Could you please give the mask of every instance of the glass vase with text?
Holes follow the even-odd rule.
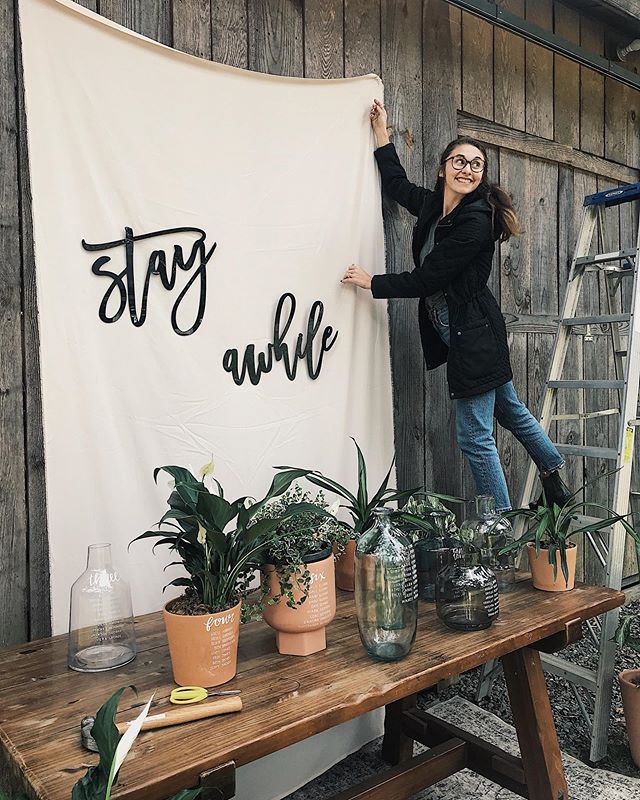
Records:
[[[417,625],[418,593],[415,557],[412,544],[392,522],[392,510],[378,507],[374,512],[374,525],[361,536],[356,547],[355,566],[355,600],[359,631],[364,647],[373,658],[383,661],[393,661],[401,659],[409,653],[415,639]]]
[[[459,529],[462,540],[477,550],[480,554],[482,564],[490,569],[495,574],[500,592],[504,593],[512,590],[515,585],[515,559],[513,551],[505,554],[500,553],[502,548],[512,543],[514,539],[513,529],[508,519],[495,510],[495,497],[488,495],[480,495],[475,498],[475,516],[464,521]]]
[[[86,569],[73,585],[71,590],[68,656],[68,666],[74,670],[84,672],[98,672],[122,666],[133,660],[136,654],[136,645],[130,588],[128,584],[112,564],[110,543],[89,545]]]

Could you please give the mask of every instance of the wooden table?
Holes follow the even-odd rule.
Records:
[[[568,794],[538,650],[554,651],[579,638],[583,621],[623,604],[624,595],[606,588],[579,586],[572,592],[553,594],[537,591],[526,581],[501,599],[501,617],[489,630],[462,634],[448,629],[437,619],[433,604],[421,603],[417,639],[410,655],[398,663],[378,663],[368,657],[359,640],[352,595],[340,595],[337,615],[327,632],[328,650],[302,659],[276,653],[273,631],[261,622],[244,626],[241,632],[238,675],[227,688],[242,688],[243,712],[141,734],[122,768],[113,798],[131,800],[162,800],[178,790],[199,785],[215,787],[202,798],[232,798],[236,768],[381,706],[386,706],[383,756],[396,767],[374,780],[336,796],[335,800],[401,800],[466,766],[531,800],[567,800]],[[72,673],[66,666],[67,636],[56,637],[0,651],[0,782],[5,789],[24,790],[31,799],[68,800],[72,786],[98,758],[79,746],[80,717],[93,713],[120,686],[135,684],[141,699],[126,691],[117,720],[130,718],[155,689],[159,704],[165,707],[173,682],[161,614],[155,613],[137,619],[138,656],[130,665],[111,672],[91,674]],[[415,694],[445,678],[495,658],[502,658],[522,759],[516,758],[483,741],[415,708]],[[429,745],[429,752],[411,758],[413,739]]]

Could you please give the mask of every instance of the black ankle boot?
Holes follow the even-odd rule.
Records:
[[[569,501],[573,494],[569,488],[564,482],[561,477],[557,469],[545,477],[541,479],[544,495],[549,506],[555,504],[562,507]]]

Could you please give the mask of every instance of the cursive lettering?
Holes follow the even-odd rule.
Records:
[[[321,334],[319,350],[314,359],[314,340],[319,333],[325,308],[321,301],[317,300],[312,304],[307,321],[306,336],[302,333],[298,333],[292,353],[285,340],[294,318],[297,303],[293,294],[285,293],[279,299],[274,318],[273,333],[273,341],[268,344],[265,351],[258,353],[256,358],[256,347],[253,343],[246,346],[241,364],[238,349],[228,349],[223,356],[223,369],[232,375],[234,382],[238,385],[242,385],[248,375],[251,384],[256,385],[260,382],[261,377],[272,370],[275,362],[282,362],[287,377],[291,382],[296,378],[298,361],[305,361],[309,376],[313,381],[320,375],[324,356],[334,345],[338,334],[331,326],[326,326]]]
[[[217,245],[215,241],[207,252],[206,233],[201,228],[183,227],[160,230],[135,236],[132,228],[126,226],[124,239],[92,244],[82,240],[84,250],[96,252],[124,246],[125,267],[118,273],[106,267],[111,261],[111,255],[100,256],[92,264],[92,274],[110,278],[111,283],[105,293],[99,307],[99,318],[106,323],[113,323],[118,321],[128,306],[131,321],[136,328],[144,324],[147,314],[149,284],[153,275],[158,275],[164,288],[170,292],[175,287],[178,269],[187,272],[196,268],[174,302],[171,314],[172,329],[180,336],[192,335],[199,327],[204,316],[206,299],[206,267]],[[174,243],[170,266],[164,249],[154,250],[148,258],[139,310],[135,292],[135,243],[146,239],[183,233],[198,234],[198,238],[192,243],[189,255],[185,261],[182,244]],[[180,307],[192,286],[199,282],[199,295],[196,317],[192,325],[186,329],[180,328],[177,318]],[[120,300],[115,313],[109,314],[107,307],[113,295]]]

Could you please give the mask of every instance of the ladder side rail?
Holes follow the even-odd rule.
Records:
[[[638,278],[638,254],[640,250],[640,230],[639,226],[631,304],[631,316],[627,348],[626,383],[619,427],[617,471],[615,476],[613,510],[621,516],[628,513],[630,496],[634,441],[636,426],[628,423],[636,419],[640,379],[640,282]],[[615,645],[614,636],[619,622],[619,609],[606,613],[601,631],[600,650],[596,682],[596,700],[594,712],[590,757],[593,762],[606,756],[607,739],[615,666]],[[621,589],[626,539],[626,532],[621,524],[617,523],[613,527],[609,540],[609,546],[606,575],[606,585],[615,589]]]
[[[589,252],[597,220],[597,206],[586,207],[582,220],[572,261],[561,319],[575,317],[584,273],[576,267],[576,260]],[[553,356],[547,381],[559,378],[565,362],[569,343],[570,326],[559,324],[554,345]],[[547,386],[544,391],[540,412],[538,418],[543,430],[548,433],[552,419],[552,413],[556,390]],[[530,461],[519,507],[526,507],[533,498],[534,487],[537,474],[537,467],[534,462]],[[521,524],[516,527],[516,534],[521,536],[522,528]]]

